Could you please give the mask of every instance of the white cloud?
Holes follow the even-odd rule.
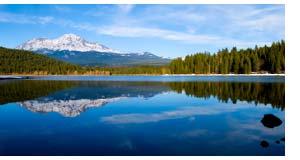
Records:
[[[258,19],[252,19],[247,21],[243,21],[239,22],[239,24],[241,27],[245,27],[250,28],[255,31],[267,31],[265,30],[272,31],[276,31],[278,30],[282,32],[283,30],[284,32],[284,16],[280,15],[267,15],[267,16],[256,18]]]
[[[223,106],[221,105],[205,107],[200,106],[190,107],[181,107],[180,109],[155,113],[142,113],[122,114],[103,117],[102,116],[101,121],[108,123],[117,124],[139,123],[143,123],[156,122],[164,120],[169,120],[173,119],[186,118],[193,116],[206,115],[213,115],[231,112],[234,112],[241,109],[245,109],[249,107],[250,106],[240,106],[236,105],[232,106],[231,104],[223,104]]]
[[[159,6],[158,7],[157,5],[146,8],[144,12],[142,13],[141,14],[143,18],[141,21],[145,21],[150,22],[158,21],[164,23],[164,22],[177,24],[178,25],[185,25],[198,24],[202,22],[206,19],[205,15],[201,13],[201,10],[197,9],[194,4],[194,6],[186,6],[185,4],[184,8],[180,7],[180,5],[170,5],[173,7],[163,5],[159,5]]]
[[[8,13],[4,12],[0,12],[0,22],[9,23],[27,24],[46,24],[51,22],[54,18],[50,16],[30,16],[19,14]]]
[[[264,44],[270,44],[274,39],[281,40],[284,36],[284,6],[280,5],[276,5],[264,7],[258,7],[254,5],[205,5],[204,7],[200,5],[148,5],[136,14],[130,14],[136,6],[129,4],[122,5],[98,5],[95,8],[83,13],[83,15],[96,16],[96,18],[101,18],[100,21],[96,20],[87,22],[76,22],[70,19],[55,18],[50,16],[29,16],[18,14],[0,12],[0,22],[4,22],[26,24],[47,24],[49,23],[76,29],[89,31],[102,35],[107,35],[117,37],[142,38],[156,38],[166,40],[192,44],[211,45],[218,47],[229,47],[236,46],[240,48]],[[55,6],[59,10],[65,10],[64,6]],[[103,18],[107,20],[102,21]]]
[[[135,5],[131,4],[120,4],[118,5],[117,5],[119,9],[122,13],[126,13],[127,14],[131,12]]]
[[[217,19],[222,19],[222,23],[225,25],[220,25],[224,31],[222,32],[227,32],[232,35],[238,34],[242,37],[246,35],[252,35],[253,37],[265,39],[267,38],[268,33],[272,33],[274,35],[284,35],[284,6],[280,5],[277,5],[265,7],[256,7],[252,5],[232,5],[227,7],[223,7],[219,6],[211,8],[216,11],[215,16],[219,16]]]
[[[44,17],[36,17],[36,20],[38,20],[38,23],[45,24],[49,23],[55,18],[48,16]]]
[[[118,37],[133,37],[131,38],[138,37],[158,38],[162,39],[176,41],[180,41],[184,43],[199,44],[213,44],[219,46],[237,46],[241,47],[248,46],[253,46],[257,44],[259,45],[262,44],[267,44],[270,42],[261,41],[263,42],[255,41],[249,41],[235,40],[230,38],[219,36],[202,34],[198,34],[183,32],[169,30],[157,28],[141,27],[119,26],[102,26],[100,27],[91,27],[88,29],[95,29],[98,34],[108,35]]]
[[[119,15],[111,18],[115,18],[114,23],[104,26],[94,26],[98,29],[95,29],[97,33],[107,35],[118,37],[132,37],[157,38],[174,41],[179,41],[184,43],[203,44],[212,44],[219,47],[227,47],[236,46],[240,48],[245,47],[251,47],[255,45],[269,44],[274,40],[274,36],[279,38],[277,40],[284,38],[284,16],[282,12],[282,5],[277,6],[259,7],[252,5],[222,5],[214,6],[214,5],[203,7],[200,10],[198,5],[190,5],[186,6],[178,5],[154,5],[146,7],[138,16],[127,16],[126,14],[121,17]]]
[[[206,42],[210,41],[208,42],[214,41],[219,39],[219,37],[213,36],[201,35],[187,34],[189,33],[180,32],[169,30],[157,28],[137,27],[117,26],[105,26],[103,27],[99,27],[97,30],[98,33],[108,35],[122,37],[147,37],[160,38],[168,40],[184,41],[193,43]]]
[[[222,47],[227,46],[232,47],[230,46],[247,47],[257,45],[264,45],[266,44],[268,45],[272,42],[264,41],[256,41],[258,40],[248,41],[238,40],[226,37],[219,36],[213,35],[202,34],[198,34],[194,32],[186,32],[157,28],[146,27],[134,26],[129,25],[129,26],[120,25],[100,26],[94,24],[86,23],[77,23],[70,20],[58,19],[53,20],[53,17],[43,17],[43,19],[39,19],[39,23],[43,24],[46,23],[51,23],[81,30],[91,31],[101,35],[107,35],[115,37],[143,38],[157,38],[166,40],[177,41],[185,43],[194,44],[213,44]]]

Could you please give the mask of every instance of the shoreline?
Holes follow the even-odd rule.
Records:
[[[281,76],[281,77],[286,75],[284,74],[122,74],[104,75],[26,75],[19,74],[15,75],[0,75],[0,80],[17,79],[30,79],[30,77],[39,77],[56,76],[83,76],[81,77],[90,76],[128,76],[162,76],[166,77],[187,76],[204,76],[202,77],[215,76],[233,77],[238,76]]]

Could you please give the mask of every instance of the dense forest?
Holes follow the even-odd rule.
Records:
[[[106,72],[102,72],[94,68],[88,67],[84,67],[53,59],[46,56],[40,54],[36,54],[29,51],[20,50],[3,48],[4,47],[0,47],[0,74],[33,74],[37,75],[60,74],[109,74]]]
[[[142,74],[146,75],[148,74],[153,75],[170,74],[170,71],[168,66],[154,66],[145,65],[141,66],[133,66],[115,67],[106,67],[101,69],[107,71],[108,71],[112,74]]]
[[[281,40],[283,41],[278,42],[274,42],[270,47],[266,46],[260,47],[255,46],[253,50],[252,48],[237,50],[236,46],[230,50],[226,48],[221,50],[214,54],[207,53],[198,53],[191,55],[186,56],[183,61],[183,58],[178,58],[172,61],[171,62],[169,67],[172,74],[208,74],[212,73],[217,74],[227,74],[231,73],[240,74],[248,74],[253,72],[258,73],[262,73],[266,72],[271,73],[284,73],[285,69],[285,41]]]
[[[183,59],[181,58],[177,58],[171,61],[171,63],[167,66],[143,66],[121,67],[111,67],[103,68],[101,69],[106,70],[113,74],[228,74],[232,73],[237,74],[262,73],[285,73],[285,41],[281,41],[272,43],[272,45],[268,46],[258,47],[238,50],[235,46],[230,50],[227,48],[221,50],[216,53],[212,54],[208,52],[203,53],[199,53],[188,55]]]
[[[228,74],[232,73],[237,74],[262,73],[285,73],[285,41],[283,40],[278,42],[274,42],[271,46],[266,46],[261,47],[255,46],[255,48],[242,49],[238,50],[235,46],[230,50],[226,48],[221,50],[214,54],[206,52],[204,53],[198,53],[185,56],[185,58],[177,58],[171,61],[169,65],[165,66],[131,66],[109,67],[85,67],[57,60],[46,56],[23,50],[9,49],[0,47],[0,74],[33,74],[37,75],[60,74],[71,74],[75,75],[80,74],[103,74],[107,75],[114,74],[148,74],[152,75],[159,74]]]

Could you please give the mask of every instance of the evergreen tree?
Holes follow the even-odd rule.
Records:
[[[283,40],[279,42],[274,42],[270,47],[266,46],[260,47],[256,46],[252,50],[251,48],[238,50],[234,46],[229,52],[227,48],[220,50],[215,54],[203,53],[197,53],[193,55],[187,55],[183,61],[181,58],[173,60],[169,65],[171,73],[179,74],[188,73],[205,74],[209,73],[224,74],[232,73],[239,74],[248,74],[252,72],[260,72],[281,73],[285,71],[285,43]]]

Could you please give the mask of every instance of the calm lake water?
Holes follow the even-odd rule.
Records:
[[[113,76],[103,77],[89,76],[85,77],[75,76],[64,77],[60,76],[39,77],[32,80],[0,80],[0,155],[285,155],[285,84],[284,77],[256,77],[241,76],[235,77],[213,76],[198,77],[194,76]]]

